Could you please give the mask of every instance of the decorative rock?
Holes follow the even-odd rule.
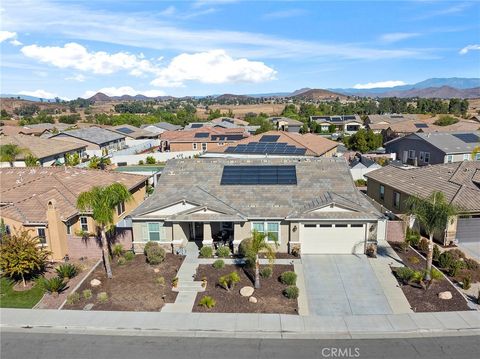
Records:
[[[154,271],[154,273],[158,273],[161,271],[157,268],[155,268]]]
[[[252,296],[254,292],[254,288],[249,286],[245,286],[240,289],[240,295],[244,297],[248,297]]]
[[[257,303],[258,301],[256,297],[252,296],[249,298],[249,302],[252,303]]]
[[[94,279],[90,281],[90,285],[93,287],[96,287],[101,285],[101,281],[97,279]]]
[[[84,310],[88,311],[92,309],[94,305],[93,303],[89,303],[85,305],[83,309]]]
[[[444,292],[440,292],[438,295],[439,298],[445,300],[453,299],[452,298],[452,293],[450,291],[446,291]]]

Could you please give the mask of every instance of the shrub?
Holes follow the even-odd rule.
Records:
[[[220,269],[224,267],[225,265],[224,261],[220,259],[217,260],[212,264],[213,268],[218,269]]]
[[[92,297],[92,291],[90,289],[86,289],[82,291],[82,294],[83,298],[88,300],[89,299]]]
[[[289,271],[285,271],[287,272],[283,272],[280,276],[280,282],[286,285],[295,285],[296,283],[297,276],[295,272]]]
[[[205,258],[209,258],[213,257],[213,248],[209,246],[203,246],[200,250],[200,256]]]
[[[260,276],[263,278],[270,278],[272,276],[273,272],[272,268],[269,266],[265,267],[260,270]]]
[[[423,281],[424,277],[424,271],[413,271],[413,273],[410,281],[412,282],[419,283]]]
[[[409,247],[409,243],[406,241],[404,241],[399,243],[399,246],[402,252],[404,253],[408,252]]]
[[[397,278],[403,282],[403,284],[408,284],[412,279],[415,271],[408,267],[400,267],[395,270],[395,275],[396,273]]]
[[[438,246],[439,245],[434,245],[433,250],[433,261],[438,262],[439,257],[441,254],[440,250]]]
[[[442,280],[444,277],[441,271],[438,270],[434,268],[432,268],[431,273],[431,279],[434,280]]]
[[[245,239],[242,241],[241,242],[238,249],[238,254],[243,257],[245,257],[247,254],[248,249],[250,245],[251,239],[252,238],[247,238],[249,239]]]
[[[130,261],[134,259],[135,258],[135,254],[131,251],[128,251],[124,253],[123,257],[126,261]]]
[[[423,238],[419,241],[418,248],[421,252],[426,253],[428,252],[428,248],[429,242],[427,239]]]
[[[156,265],[162,263],[164,260],[166,256],[165,250],[159,246],[159,244],[155,242],[148,242],[145,246],[144,251],[147,258],[148,263],[152,265]]]
[[[227,246],[220,246],[217,250],[216,254],[217,254],[218,257],[222,257],[224,258],[230,256],[231,252],[229,247]]]
[[[74,277],[78,274],[79,270],[75,265],[69,263],[65,263],[56,268],[56,270],[58,277],[62,278],[66,278],[70,279]]]
[[[164,286],[166,282],[165,283],[165,278],[163,276],[159,276],[155,278],[155,282],[160,285],[163,286]]]
[[[468,258],[465,258],[464,261],[466,268],[470,270],[476,271],[480,269],[480,264],[476,261],[472,259]]]
[[[449,250],[450,254],[452,255],[455,260],[464,259],[466,257],[464,253],[461,250],[457,249],[451,249],[453,250]]]
[[[291,250],[291,254],[296,257],[300,257],[301,252],[300,251],[300,247],[296,246],[294,246]]]
[[[454,258],[453,257],[449,251],[445,251],[439,255],[438,262],[439,266],[444,269],[446,269],[450,268],[451,264],[454,260]]]
[[[462,283],[462,287],[465,291],[466,290],[470,289],[471,285],[471,277],[469,276],[467,276],[463,278]]]
[[[443,115],[439,117],[433,124],[439,126],[448,126],[456,123],[460,121],[459,120],[451,116],[447,115]]]
[[[43,286],[46,291],[52,294],[57,294],[62,292],[66,287],[66,283],[63,278],[59,277],[51,277],[53,278],[43,280]]]
[[[143,160],[139,160],[138,163],[138,165],[144,165],[144,161]]]
[[[107,293],[105,292],[101,292],[97,294],[97,300],[102,303],[103,303],[107,302],[109,298]]]
[[[122,255],[124,251],[123,245],[119,243],[116,243],[112,248],[112,252],[113,256],[119,257],[122,256]]]
[[[204,296],[200,299],[199,304],[199,306],[203,306],[209,309],[214,307],[216,305],[216,301],[210,296]]]
[[[151,164],[149,165],[156,164],[156,159],[152,156],[147,156],[145,160],[146,164]]]
[[[420,234],[416,231],[409,229],[407,229],[406,240],[409,244],[415,247],[416,247],[419,245],[420,239]]]
[[[408,261],[413,264],[417,264],[421,261],[420,260],[418,257],[414,256],[410,256],[409,258],[408,256]]]
[[[66,303],[70,305],[74,304],[80,300],[80,294],[78,292],[74,292],[70,294],[67,297]]]
[[[219,285],[226,289],[228,291],[229,291],[234,287],[236,283],[240,282],[240,277],[237,272],[231,272],[230,274],[226,275],[220,277],[218,281]]]
[[[453,260],[448,268],[450,277],[451,276],[454,277],[458,274],[459,271],[465,267],[464,262],[460,260]]]
[[[126,263],[126,259],[124,257],[120,257],[119,259],[118,257],[117,264],[117,265],[122,266],[120,265],[125,265]]]
[[[299,295],[299,288],[296,286],[292,285],[284,289],[283,292],[284,296],[290,299],[297,299]]]

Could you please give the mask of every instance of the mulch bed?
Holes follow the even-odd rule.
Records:
[[[237,313],[268,313],[291,314],[298,314],[298,307],[297,300],[286,298],[282,293],[287,286],[281,283],[278,278],[282,272],[289,271],[293,271],[293,265],[273,265],[273,272],[272,277],[266,279],[260,278],[261,288],[255,290],[253,296],[259,301],[256,303],[250,303],[248,297],[242,297],[239,292],[242,287],[247,286],[253,286],[253,282],[245,272],[243,267],[234,265],[226,265],[221,269],[216,269],[209,265],[200,265],[197,270],[196,276],[196,280],[201,281],[205,276],[207,279],[207,287],[205,292],[198,293],[193,310],[195,312]],[[236,271],[242,280],[229,292],[217,284],[219,277],[230,273]],[[215,307],[208,309],[197,304],[203,296],[210,296],[214,298],[216,303]]]
[[[113,260],[112,265],[113,278],[108,280],[103,264],[99,265],[94,271],[83,283],[77,292],[81,295],[81,300],[73,304],[66,304],[63,309],[82,309],[88,304],[93,304],[93,310],[136,311],[158,311],[163,307],[165,303],[172,303],[176,300],[177,293],[171,290],[171,281],[175,278],[184,258],[183,256],[171,254],[167,254],[165,260],[159,265],[152,266],[147,263],[144,255],[136,255],[134,259],[123,265],[119,265]],[[97,294],[101,292],[106,292],[109,298],[107,302],[101,304],[97,299]],[[91,289],[93,296],[89,299],[84,299],[81,292],[85,289]],[[101,281],[101,285],[95,288],[91,287],[90,282],[93,278]],[[165,285],[159,284],[155,279],[159,277],[164,277],[165,281]],[[155,273],[156,268],[159,272]]]
[[[422,288],[409,285],[404,285],[399,282],[401,288],[409,302],[412,308],[416,312],[431,312],[454,311],[465,311],[470,310],[464,297],[458,292],[454,286],[445,279],[434,281],[426,291]],[[391,242],[390,244],[397,253],[404,263],[407,266],[415,270],[425,270],[426,261],[414,251],[410,248],[405,254],[401,249],[397,243]],[[452,294],[452,299],[448,300],[443,300],[438,297],[438,293],[445,291],[450,291]],[[417,263],[412,263],[411,258],[413,257],[418,258],[419,262]]]

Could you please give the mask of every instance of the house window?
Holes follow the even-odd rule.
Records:
[[[41,227],[43,228],[37,228],[37,233],[39,240],[41,244],[45,244],[46,242],[46,237],[45,228]]]
[[[393,204],[395,208],[399,208],[400,206],[400,193],[396,192],[394,192],[393,195]]]
[[[409,150],[408,153],[408,158],[410,159],[414,159],[415,157],[415,150]]]
[[[202,143],[202,151],[206,151],[207,149],[207,143]]]
[[[88,232],[88,218],[84,216],[83,216],[81,217],[80,218],[81,230],[84,232]]]
[[[160,235],[160,224],[158,223],[148,223],[148,237],[149,241],[160,241],[161,236]]]
[[[335,228],[345,228],[349,226],[346,224],[337,224],[336,223]]]
[[[380,185],[380,199],[383,200],[384,200],[385,194],[385,189],[384,185]]]
[[[263,233],[267,235],[267,240],[268,242],[272,242],[277,241],[275,242],[280,243],[280,226],[279,222],[253,222],[252,226],[252,230],[255,230],[261,233]]]
[[[447,163],[452,163],[453,161],[453,155],[447,155]]]
[[[363,228],[363,224],[351,224],[350,227],[353,228]]]
[[[476,161],[480,161],[480,153],[476,153],[475,155],[475,159]]]
[[[197,150],[197,143],[193,143],[192,146],[193,150]]]
[[[331,228],[332,226],[332,224],[320,224],[319,227],[322,228]]]
[[[318,226],[315,224],[305,224],[304,227],[307,228],[315,228]]]
[[[470,159],[470,155],[468,154],[464,154],[463,157],[463,161],[468,161]]]
[[[429,163],[430,159],[430,154],[429,152],[425,152],[424,164],[425,163]]]
[[[121,203],[117,205],[117,215],[119,215],[119,216],[125,212],[125,202],[121,202]]]

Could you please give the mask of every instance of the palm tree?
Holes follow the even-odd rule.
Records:
[[[422,198],[415,196],[411,196],[407,199],[406,204],[409,214],[419,221],[419,223],[429,237],[429,242],[427,256],[425,281],[430,282],[431,280],[431,274],[433,254],[433,237],[435,232],[444,230],[448,223],[449,218],[457,214],[457,208],[446,200],[443,192],[439,191],[435,191],[428,198]]]
[[[81,193],[77,200],[77,207],[79,211],[84,212],[88,211],[92,213],[92,217],[96,223],[101,233],[101,239],[103,258],[108,278],[112,278],[112,272],[110,262],[107,237],[105,232],[113,227],[114,214],[117,206],[122,203],[130,201],[132,196],[128,189],[121,183],[114,183],[108,186],[95,186],[89,191]]]
[[[10,166],[10,167],[14,167],[14,163],[16,159],[20,154],[24,152],[25,151],[18,146],[19,145],[13,144],[5,144],[0,146],[0,161],[3,162],[9,162]]]
[[[267,242],[268,237],[268,233],[259,232],[256,230],[252,230],[252,237],[244,240],[245,255],[250,264],[254,264],[255,268],[255,279],[254,288],[260,288],[260,272],[259,253],[265,252],[271,264],[273,264],[275,257],[275,250],[277,246],[277,239],[275,236],[273,239],[276,244],[272,245]]]
[[[111,164],[111,160],[109,158],[93,156],[90,161],[89,166],[89,168],[96,169],[100,169],[104,170],[106,166]]]

